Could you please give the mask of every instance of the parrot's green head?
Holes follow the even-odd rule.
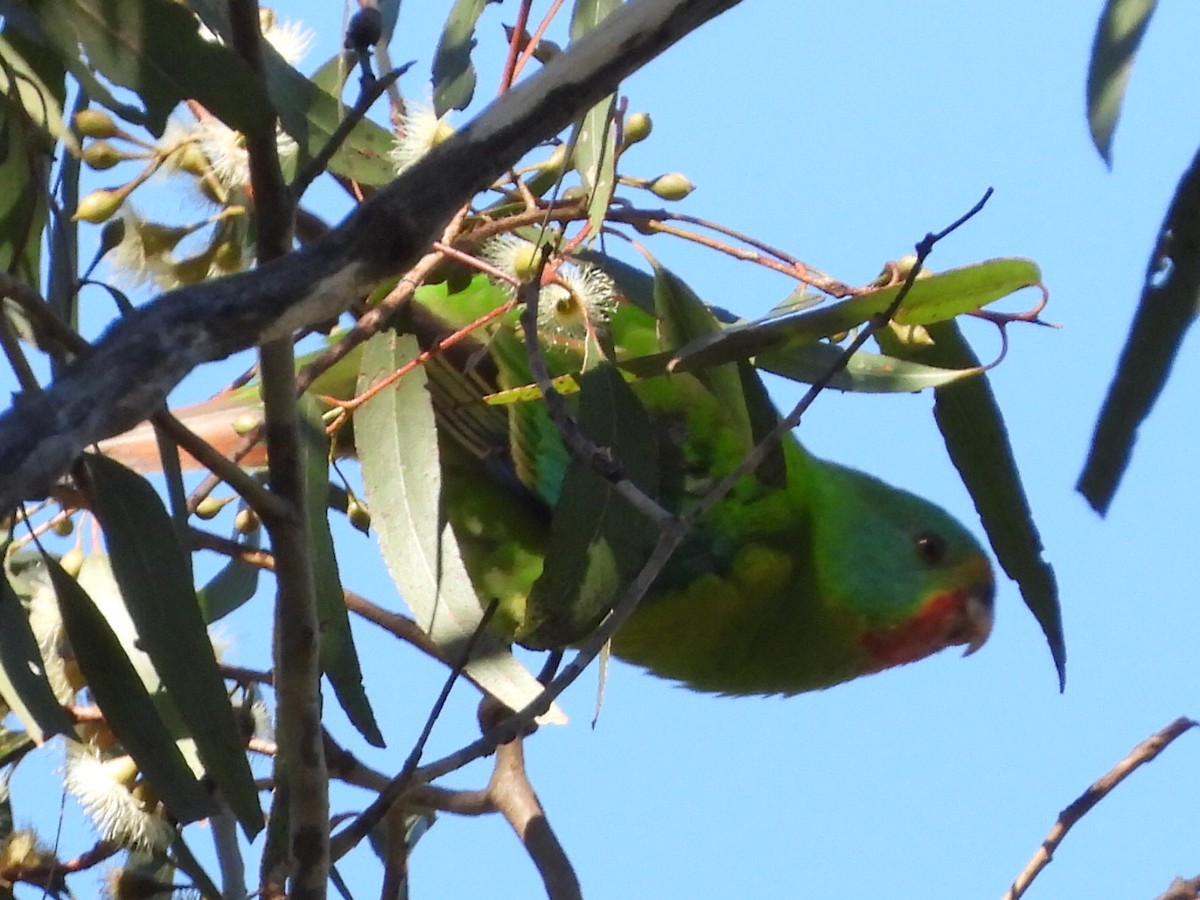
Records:
[[[960,523],[935,504],[855,470],[830,463],[821,463],[822,475],[815,480],[813,527],[814,557],[818,562],[818,593],[832,616],[844,616],[863,654],[860,675],[915,661],[951,645],[965,645],[967,655],[979,649],[989,636],[993,624],[995,583],[989,559],[975,537]]]

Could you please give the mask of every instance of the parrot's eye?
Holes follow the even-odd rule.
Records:
[[[923,563],[931,567],[940,565],[946,560],[947,546],[943,538],[933,532],[925,532],[916,537],[914,546],[918,559]]]

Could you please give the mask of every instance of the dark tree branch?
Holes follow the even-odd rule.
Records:
[[[703,23],[736,4],[739,0],[635,0],[616,11],[582,40],[490,106],[469,125],[363,204],[335,230],[298,252],[245,273],[170,292],[111,326],[88,357],[69,366],[45,393],[21,397],[0,420],[0,468],[6,476],[0,488],[0,509],[13,509],[21,500],[44,494],[88,444],[131,428],[157,410],[173,387],[195,367],[333,317],[382,279],[402,273],[418,259],[460,206],[510,168],[533,146],[559,132],[591,105],[613,91],[623,79]]]

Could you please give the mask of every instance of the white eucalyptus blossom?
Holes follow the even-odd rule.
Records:
[[[164,851],[174,837],[174,829],[163,815],[159,803],[152,808],[133,792],[138,772],[131,758],[126,755],[103,759],[95,748],[67,742],[64,786],[80,805],[102,839],[117,843],[126,848],[149,851]]]
[[[398,137],[389,155],[397,174],[403,172],[424,156],[434,147],[446,140],[454,134],[454,130],[445,116],[439,118],[430,103],[410,103],[403,117]]]
[[[538,323],[541,333],[551,335],[555,333],[579,337],[584,335],[590,327],[606,322],[613,313],[616,303],[616,288],[611,278],[598,268],[587,264],[566,263],[558,269],[555,281],[543,287],[539,296]]]
[[[559,265],[553,281],[542,287],[539,293],[538,314],[539,331],[546,335],[564,335],[580,337],[587,333],[589,322],[593,327],[607,321],[615,310],[617,293],[615,284],[607,274],[590,264],[565,261]],[[477,251],[483,261],[525,283],[537,275],[541,252],[535,243],[510,234],[505,234],[486,240]]]

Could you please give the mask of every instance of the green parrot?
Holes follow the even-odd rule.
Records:
[[[739,480],[731,492],[703,515],[611,644],[615,656],[695,690],[732,695],[790,695],[823,688],[923,658],[950,645],[965,645],[968,655],[985,643],[993,622],[994,579],[988,557],[968,530],[938,506],[854,469],[816,458],[789,433],[764,466]],[[538,583],[548,552],[553,552],[556,515],[587,522],[592,511],[561,504],[572,465],[602,481],[587,465],[573,461],[544,403],[528,386],[533,382],[514,312],[434,356],[426,366],[438,424],[444,510],[458,540],[468,574],[480,597],[499,600],[498,626],[509,638],[533,647],[559,646],[582,639],[618,597],[614,588],[585,611],[586,622],[546,623],[546,598],[558,596]],[[615,417],[639,450],[616,463],[671,513],[685,511],[743,460],[763,429],[779,421],[750,365],[727,364],[714,371],[597,378],[635,399]],[[604,316],[599,339],[552,328],[542,339],[552,376],[570,376],[563,392],[586,427],[586,371],[654,358],[674,348],[663,320],[626,301]],[[509,299],[503,290],[477,277],[467,290],[449,293],[443,284],[423,288],[396,328],[414,333],[425,348]],[[256,410],[256,392],[244,388],[177,412],[183,421],[220,449],[234,444],[233,422]],[[655,533],[648,519],[618,505],[608,527],[637,572]],[[102,451],[142,470],[156,463],[152,440],[133,432],[102,444]],[[311,393],[336,398],[352,397],[359,361],[352,354],[317,380]]]

